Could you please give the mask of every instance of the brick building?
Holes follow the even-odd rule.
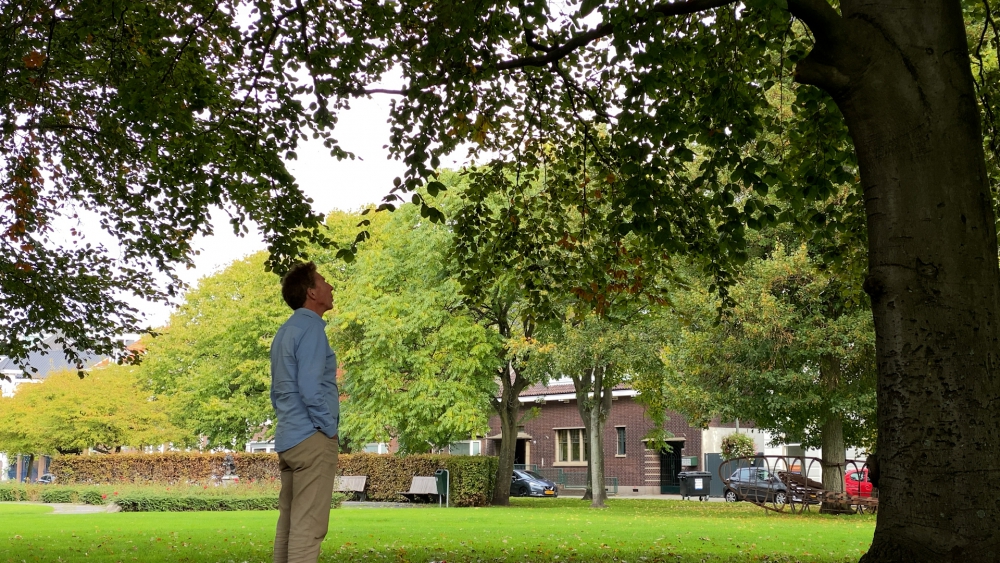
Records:
[[[708,429],[692,428],[681,415],[672,412],[666,426],[673,435],[668,441],[672,448],[671,452],[648,449],[644,438],[654,426],[645,415],[645,407],[635,400],[637,392],[622,385],[613,391],[612,408],[603,433],[606,478],[617,478],[618,495],[641,494],[676,494],[679,490],[678,472],[685,470],[700,470],[712,462],[704,455],[718,452],[718,443],[722,435],[732,432],[726,425],[713,425]],[[538,415],[527,419],[519,429],[515,463],[533,466],[549,478],[562,472],[581,480],[586,470],[587,442],[572,382],[558,381],[547,386],[537,385],[526,389],[520,396],[523,417],[533,407],[538,407]],[[499,417],[492,417],[490,435],[485,439],[483,454],[497,455],[500,442]]]

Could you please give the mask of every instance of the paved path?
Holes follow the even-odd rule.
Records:
[[[437,502],[431,503],[414,503],[392,502],[351,501],[346,501],[341,504],[341,508],[358,509],[383,508],[411,508],[434,507],[438,506]]]
[[[51,503],[29,502],[5,502],[1,504],[16,504],[25,505],[48,506],[53,508],[52,514],[85,514],[111,512],[118,512],[109,505],[104,506],[66,503]]]

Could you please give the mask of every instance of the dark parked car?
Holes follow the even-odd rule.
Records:
[[[787,487],[776,476],[772,475],[764,468],[742,468],[734,471],[728,480],[724,494],[726,502],[734,502],[744,500],[750,500],[756,502],[772,502],[778,504],[784,504],[788,502]]]
[[[511,490],[511,494],[519,496],[557,497],[558,493],[555,483],[531,471],[525,470],[514,470],[512,477]]]

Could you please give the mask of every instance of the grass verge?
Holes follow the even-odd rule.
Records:
[[[856,562],[870,544],[874,527],[873,516],[845,516],[767,514],[753,505],[670,501],[613,499],[606,510],[593,510],[577,499],[512,499],[512,507],[468,508],[341,509],[334,512],[320,561],[426,562],[435,561],[482,563],[607,561],[620,563],[777,561],[782,562]],[[0,563],[45,561],[146,562],[268,562],[277,512],[157,513],[54,515],[41,505],[0,505]]]

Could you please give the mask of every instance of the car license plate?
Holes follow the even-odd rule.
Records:
[[[543,492],[545,493],[543,494],[548,495],[553,495],[554,493],[555,492],[551,490],[547,490]]]

